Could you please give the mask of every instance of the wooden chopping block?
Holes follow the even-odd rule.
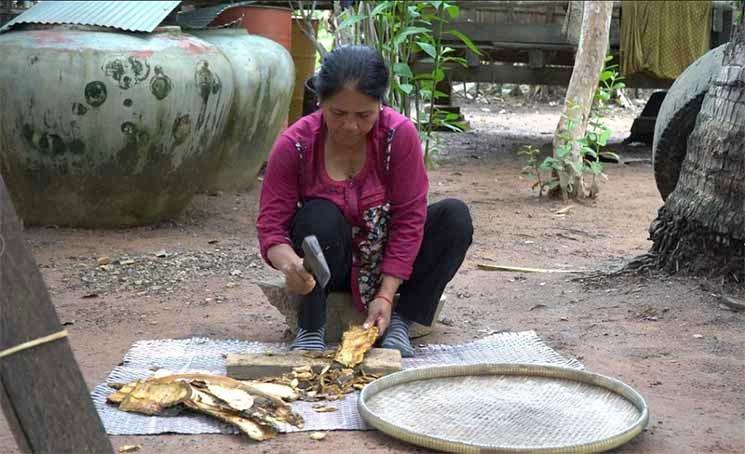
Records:
[[[327,309],[325,339],[327,343],[340,342],[343,332],[351,325],[362,324],[366,318],[366,314],[360,312],[355,309],[351,292],[331,292],[327,299]],[[290,295],[286,290],[282,279],[272,278],[272,279],[254,282],[263,292],[272,306],[276,308],[285,319],[286,324],[293,334],[297,333],[298,310],[301,304],[300,299]],[[433,330],[431,326],[426,326],[413,322],[410,328],[410,338],[415,339],[430,334]],[[439,315],[445,301],[445,296],[443,295],[437,307],[434,320],[439,320]]]
[[[302,352],[288,352],[286,353],[273,353],[269,356],[265,353],[229,353],[226,360],[227,375],[232,378],[242,380],[251,380],[266,377],[280,376],[285,373],[291,372],[294,367],[310,366],[318,374],[326,365],[333,363],[331,359],[309,357]],[[360,366],[365,373],[382,376],[401,370],[402,366],[401,354],[397,349],[372,348],[366,355]]]

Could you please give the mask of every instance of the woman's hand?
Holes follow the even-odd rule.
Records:
[[[391,304],[383,298],[376,298],[368,304],[368,316],[363,326],[366,330],[372,326],[377,326],[379,335],[383,334],[389,326],[391,318],[392,308]]]
[[[284,274],[286,289],[295,294],[305,295],[311,292],[315,286],[316,282],[312,275],[303,266],[303,261],[294,251],[289,245],[281,244],[272,247],[267,252],[268,257],[273,266]]]
[[[314,289],[316,282],[314,278],[303,266],[303,261],[298,256],[298,259],[284,264],[279,269],[284,273],[285,281],[285,286],[290,292],[302,295],[305,295],[309,293]]]

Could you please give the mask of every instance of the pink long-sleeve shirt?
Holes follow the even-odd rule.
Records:
[[[262,257],[271,265],[266,252],[273,246],[280,244],[292,245],[289,235],[290,225],[299,205],[305,200],[316,198],[325,199],[337,205],[353,229],[354,250],[351,287],[358,309],[362,310],[377,292],[382,273],[405,280],[409,278],[421,244],[427,208],[428,180],[417,130],[410,120],[389,107],[384,107],[376,123],[368,135],[367,158],[362,170],[350,180],[336,181],[329,177],[325,167],[324,152],[326,129],[321,110],[302,118],[281,134],[277,140],[270,155],[261,191],[257,229]]]

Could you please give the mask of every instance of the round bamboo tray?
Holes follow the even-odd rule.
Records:
[[[638,435],[648,423],[649,416],[647,404],[640,394],[624,383],[602,375],[558,366],[511,364],[480,364],[478,365],[426,367],[397,372],[379,379],[364,388],[359,399],[359,412],[367,423],[391,436],[426,448],[459,453],[487,452],[506,453],[590,453],[606,451],[626,443]]]

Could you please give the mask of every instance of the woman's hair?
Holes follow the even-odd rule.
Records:
[[[327,54],[323,61],[321,68],[314,81],[316,93],[321,101],[328,99],[348,85],[360,92],[379,101],[383,102],[388,86],[389,71],[381,55],[373,47],[357,45],[348,45],[336,48]]]

